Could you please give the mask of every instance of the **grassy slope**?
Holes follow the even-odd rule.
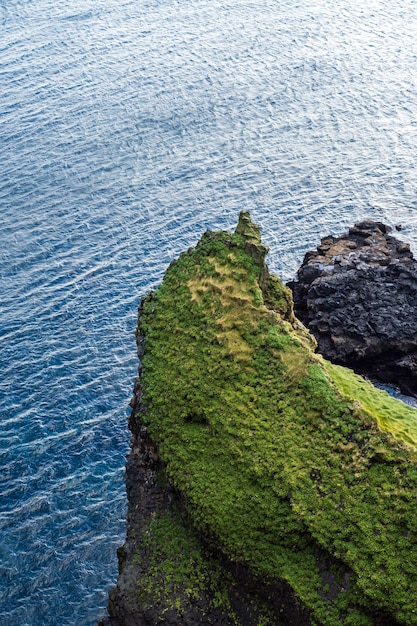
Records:
[[[347,370],[326,363],[312,352],[308,337],[292,318],[289,292],[270,276],[267,290],[258,230],[245,217],[234,235],[227,233],[205,234],[196,249],[183,254],[168,270],[160,288],[145,303],[140,331],[146,334],[146,347],[142,379],[147,412],[137,418],[146,423],[165,463],[169,478],[184,495],[195,525],[215,538],[225,552],[263,577],[286,579],[320,624],[371,624],[366,607],[375,604],[404,624],[417,624],[417,508],[416,504],[417,464],[413,443],[417,443],[416,412],[368,386]],[[318,559],[318,546],[338,557],[352,572],[341,581],[324,574]]]

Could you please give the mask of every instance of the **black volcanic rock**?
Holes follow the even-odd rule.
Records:
[[[380,222],[364,221],[350,228],[348,233],[336,238],[331,236],[323,238],[316,250],[307,253],[297,275],[297,280],[287,284],[293,292],[296,315],[313,333],[318,343],[318,351],[331,361],[351,367],[357,371],[400,386],[404,393],[417,395],[417,264],[408,245],[389,234],[392,229]]]

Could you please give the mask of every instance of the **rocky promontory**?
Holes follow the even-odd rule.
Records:
[[[415,494],[417,487],[417,413],[346,368],[330,363],[315,353],[316,342],[294,315],[290,290],[268,271],[259,229],[243,212],[235,232],[205,233],[195,249],[188,250],[169,266],[161,286],[143,299],[139,310],[137,340],[140,363],[131,414],[132,448],[127,466],[126,483],[129,502],[126,544],[119,550],[119,579],[109,596],[109,616],[101,623],[116,626],[216,624],[222,626],[417,626],[417,535]]]
[[[316,250],[307,253],[297,275],[297,280],[288,284],[293,293],[296,316],[308,327],[318,341],[318,351],[333,362],[346,365],[382,381],[399,385],[404,394],[417,395],[417,262],[413,257],[408,244],[391,235],[391,228],[379,222],[363,221],[350,228],[349,232],[339,237],[330,236],[323,238]]]

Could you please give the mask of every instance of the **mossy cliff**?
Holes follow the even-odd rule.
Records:
[[[112,624],[148,623],[269,625],[288,624],[344,625],[417,624],[417,412],[393,399],[347,369],[330,364],[314,352],[315,342],[293,315],[290,291],[266,269],[259,229],[242,213],[235,234],[206,232],[198,244],[169,266],[162,285],[141,303],[137,339],[142,360],[131,421],[136,457],[142,465],[141,484],[128,484],[131,493],[140,490],[135,509],[130,508],[130,538],[120,555],[121,576],[109,604]],[[131,571],[128,596],[135,607],[128,618],[121,607],[123,572]],[[153,502],[143,494],[154,493]]]

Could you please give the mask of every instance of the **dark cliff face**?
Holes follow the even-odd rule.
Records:
[[[314,335],[318,343],[318,351],[333,362],[347,365],[362,373],[366,373],[383,381],[398,384],[405,393],[416,395],[417,391],[417,264],[408,245],[389,234],[391,229],[382,223],[366,221],[351,227],[348,233],[339,237],[325,237],[315,251],[308,252],[297,274],[297,280],[288,284],[293,293],[296,314]]]

